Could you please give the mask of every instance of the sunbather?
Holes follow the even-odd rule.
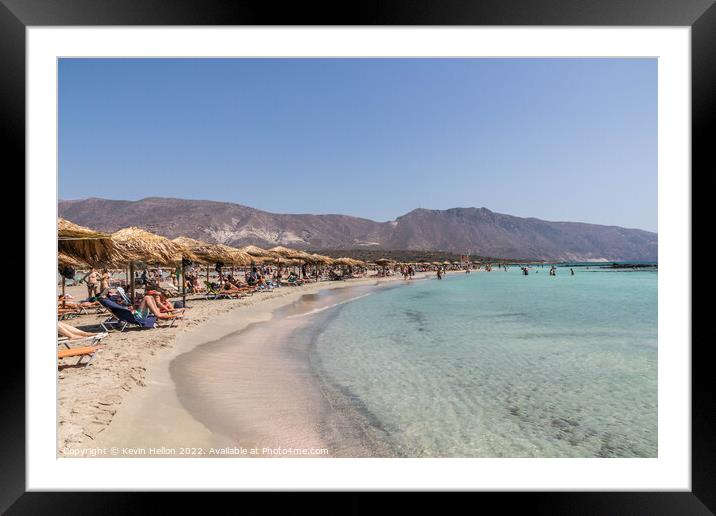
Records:
[[[157,304],[154,296],[150,295],[145,295],[139,307],[138,311],[138,315],[143,318],[146,318],[150,313],[154,315],[157,319],[172,319],[177,317],[177,315],[170,314],[161,311],[161,310]]]
[[[64,298],[61,294],[58,298],[58,303],[62,304],[64,300],[64,307],[71,308],[93,308],[99,306],[99,305],[96,301],[84,300],[77,302],[74,301],[71,296],[67,295]]]
[[[99,291],[101,292],[106,290],[110,288],[110,284],[111,276],[107,268],[103,268],[101,272],[100,280],[100,284]]]
[[[160,291],[151,290],[147,292],[147,295],[153,296],[156,304],[160,311],[165,313],[178,312],[183,312],[183,309],[176,309],[172,303],[168,300],[165,294]]]
[[[287,278],[287,282],[288,284],[297,285],[302,285],[304,281],[301,281],[299,277],[296,273],[292,271],[288,276]]]
[[[80,339],[84,339],[92,337],[99,337],[107,333],[96,333],[86,332],[61,321],[58,321],[58,333],[66,337],[71,340]]]

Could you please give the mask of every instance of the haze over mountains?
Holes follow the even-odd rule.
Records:
[[[59,216],[81,225],[108,232],[130,226],[137,226],[170,238],[181,236],[236,246],[253,244],[263,247],[283,246],[307,249],[342,249],[437,250],[505,258],[581,261],[657,261],[657,234],[642,230],[573,222],[554,222],[495,213],[485,208],[454,208],[446,210],[416,209],[388,223],[344,215],[275,214],[232,203],[152,197],[135,201],[110,200],[94,198],[59,202]]]

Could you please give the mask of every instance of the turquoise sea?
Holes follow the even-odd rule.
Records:
[[[415,457],[656,457],[657,449],[657,271],[605,270],[596,265],[575,267],[575,276],[564,266],[551,278],[547,268],[533,267],[527,277],[515,265],[507,271],[498,270],[449,275],[444,279],[411,280],[408,285],[379,289],[323,314],[319,331],[312,338],[309,359],[326,395],[361,420],[363,425],[391,450],[392,455]]]

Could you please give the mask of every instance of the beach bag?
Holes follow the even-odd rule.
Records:
[[[75,273],[75,269],[69,266],[65,266],[58,269],[61,276],[67,279],[74,279]]]
[[[177,301],[173,302],[173,307],[178,309],[180,308],[184,308],[184,304],[183,301]]]

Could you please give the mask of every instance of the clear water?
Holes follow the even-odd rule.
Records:
[[[330,396],[364,415],[368,425],[381,434],[396,455],[418,457],[657,457],[657,273],[578,268],[573,277],[562,267],[555,278],[548,275],[548,269],[533,268],[527,277],[515,266],[508,271],[480,272],[412,282],[408,286],[383,290],[338,307],[314,342],[310,357]]]

